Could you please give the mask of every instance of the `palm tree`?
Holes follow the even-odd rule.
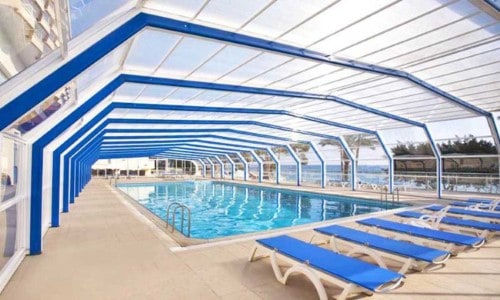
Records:
[[[296,143],[294,144],[290,144],[290,146],[297,155],[298,155],[302,165],[307,165],[308,163],[307,153],[308,153],[310,149],[310,145],[308,144],[300,143]]]
[[[348,146],[352,149],[354,148],[354,152],[356,161],[356,168],[358,165],[359,153],[361,147],[368,147],[373,150],[375,149],[376,145],[378,145],[378,141],[375,136],[369,135],[360,134],[345,136],[344,138]],[[350,165],[350,161],[345,151],[343,149],[340,152],[342,179],[342,181],[347,181]],[[339,146],[339,142],[335,140],[329,139],[324,139],[319,142],[319,145],[323,147],[329,145]]]

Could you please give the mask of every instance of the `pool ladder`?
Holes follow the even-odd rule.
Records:
[[[386,186],[380,186],[380,200],[383,201],[384,201],[384,197],[386,202],[388,201],[388,194],[389,192]],[[396,202],[394,201],[400,202],[399,188],[397,187],[396,187],[393,192],[392,195],[392,202]]]
[[[189,208],[185,205],[179,202],[172,202],[167,208],[166,221],[166,225],[167,229],[171,225],[171,232],[174,232],[175,228],[175,225],[176,213],[179,208],[181,212],[181,223],[180,232],[186,236],[188,237],[190,236],[191,224],[191,212]],[[184,233],[185,212],[187,212],[187,234]],[[170,212],[172,212],[172,222],[173,223],[169,224],[170,216]]]

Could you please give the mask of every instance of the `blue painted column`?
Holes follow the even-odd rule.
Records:
[[[280,184],[281,166],[281,165],[278,158],[277,158],[275,154],[272,150],[271,148],[268,148],[266,149],[269,154],[274,162],[275,162],[276,166],[276,184]]]
[[[326,184],[326,162],[324,158],[320,152],[316,144],[312,141],[310,142],[311,148],[315,153],[320,161],[321,165],[321,187],[324,188],[325,188]]]
[[[242,153],[237,152],[236,154],[242,163],[244,168],[244,176],[243,180],[246,181],[247,181],[248,177],[248,163],[245,159],[241,154]]]
[[[339,137],[339,142],[350,160],[351,164],[351,187],[353,191],[357,189],[357,184],[356,180],[357,174],[356,162],[355,157],[344,138],[343,137]]]
[[[230,157],[227,153],[225,156],[228,160],[231,166],[231,180],[234,180],[235,168],[235,163]]]
[[[300,159],[292,148],[287,144],[286,146],[285,146],[296,163],[297,172],[296,173],[296,182],[297,186],[300,186],[301,184],[302,171],[301,167],[301,163]]]
[[[203,161],[202,159],[197,160],[199,161],[202,166],[202,177],[204,177],[205,179],[206,175],[206,165]]]
[[[389,192],[392,194],[394,190],[394,160],[393,156],[391,152],[387,147],[385,142],[383,138],[380,134],[381,133],[377,132],[376,136],[382,148],[388,159],[389,164],[388,173]]]
[[[211,178],[214,179],[214,170],[215,166],[214,164],[208,156],[207,158],[206,158],[209,163],[211,166]]]
[[[442,197],[442,159],[440,151],[427,126],[425,124],[423,128],[428,138],[432,148],[434,154],[436,158],[436,184],[437,196],[440,200]]]
[[[220,175],[221,179],[225,179],[224,164],[220,158],[216,156],[214,156],[214,157],[220,165]]]
[[[263,163],[259,156],[252,150],[250,151],[249,151],[254,158],[257,162],[259,167],[259,171],[258,182],[261,183],[263,179]]]

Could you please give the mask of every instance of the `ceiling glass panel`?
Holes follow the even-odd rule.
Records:
[[[209,1],[208,3],[197,17],[197,20],[219,25],[225,27],[236,29],[240,28],[242,26],[267,5],[272,1],[268,0],[238,1],[237,6],[233,0],[219,0],[215,1]]]
[[[169,34],[163,31],[151,30],[144,30],[142,33],[135,37],[124,64],[124,68],[139,71],[153,72],[172,49],[173,49],[180,38],[178,35]]]
[[[196,38],[184,37],[157,71],[157,74],[166,76],[170,76],[183,78],[187,76],[206,61],[224,46],[224,44]]]
[[[111,14],[122,6],[128,3],[135,2],[130,0],[108,0],[104,1],[92,0],[69,0],[70,17],[71,27],[71,36],[75,37],[102,19]]]

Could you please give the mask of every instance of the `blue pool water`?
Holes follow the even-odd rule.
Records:
[[[292,226],[391,209],[403,206],[399,204],[393,204],[389,202],[369,201],[348,197],[325,195],[251,186],[210,181],[198,181],[194,182],[172,182],[129,184],[119,184],[118,188],[126,193],[160,218],[166,221],[166,214],[167,206],[173,202],[181,202],[190,208],[192,216],[191,232],[190,237],[201,239],[210,239]],[[179,214],[176,221],[176,227],[180,227]]]

